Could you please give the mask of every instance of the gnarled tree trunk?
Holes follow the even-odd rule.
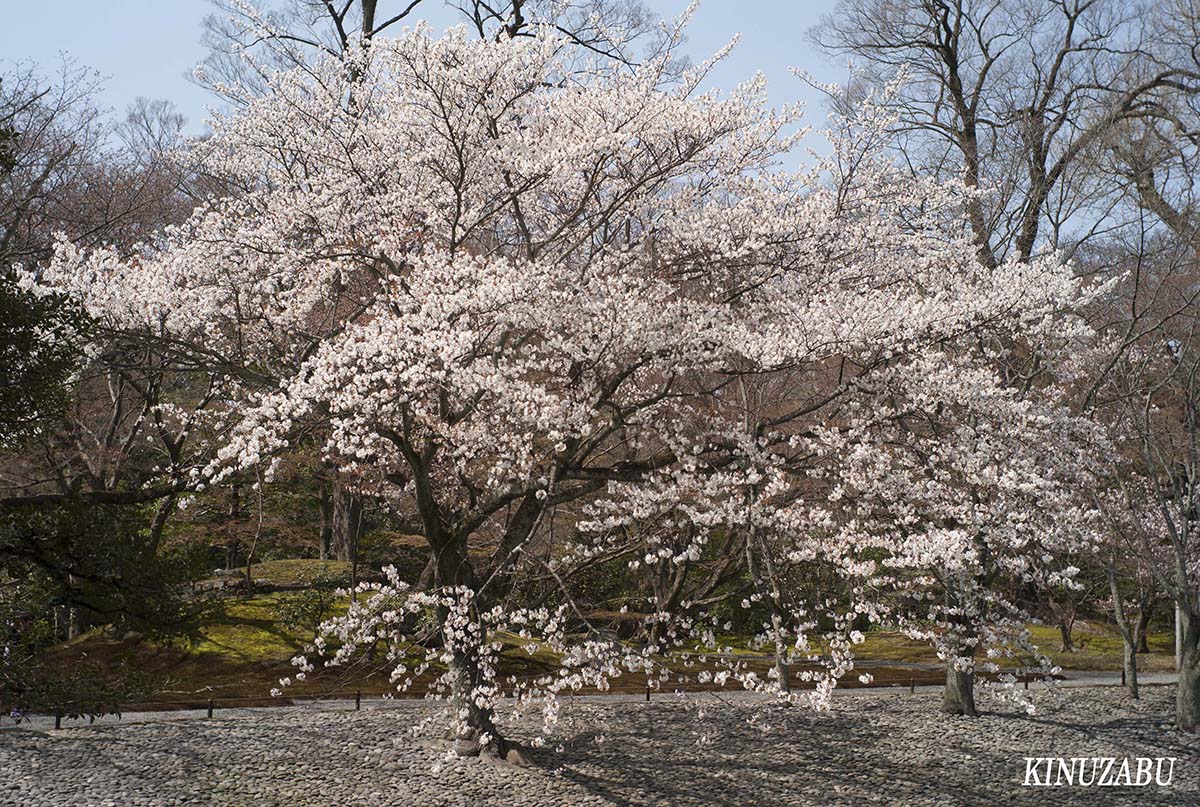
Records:
[[[487,706],[481,706],[477,699],[480,687],[487,684],[480,662],[482,651],[480,643],[488,641],[486,626],[479,625],[476,644],[470,644],[468,631],[456,629],[452,638],[445,629],[462,616],[443,606],[436,610],[443,632],[443,639],[450,649],[451,699],[459,719],[458,735],[453,737],[455,754],[464,757],[475,756],[517,764],[528,764],[529,759],[520,747],[508,741],[495,726],[493,710]],[[417,504],[426,539],[432,552],[431,576],[433,587],[445,590],[466,588],[475,599],[468,605],[470,620],[477,620],[482,605],[479,601],[480,585],[469,555],[467,535],[454,530],[444,521],[425,467],[414,462],[416,466],[415,483]]]
[[[1065,617],[1059,620],[1059,627],[1061,639],[1061,648],[1062,652],[1071,653],[1075,652],[1072,636],[1074,619],[1073,613],[1070,618]]]

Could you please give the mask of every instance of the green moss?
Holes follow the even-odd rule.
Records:
[[[214,653],[240,662],[253,662],[286,660],[302,649],[313,637],[284,627],[279,623],[278,608],[283,593],[274,593],[248,599],[230,599],[219,602],[203,616],[197,629],[200,638],[191,649],[198,653]],[[342,604],[334,608],[334,613],[343,613],[346,607]]]
[[[238,662],[284,661],[302,649],[312,637],[280,625],[278,619],[279,600],[286,594],[272,593],[248,599],[231,599],[218,602],[205,614],[197,628],[200,639],[191,650],[201,653],[214,653]],[[1061,653],[1058,629],[1049,626],[1031,625],[1030,630],[1035,642],[1058,665],[1066,669],[1097,671],[1119,671],[1121,667],[1121,639],[1111,627],[1102,624],[1080,623],[1073,634],[1077,652]],[[868,661],[937,664],[938,660],[930,645],[891,631],[870,631],[862,644],[855,649],[857,658]],[[508,632],[495,637],[505,645],[502,654],[508,665],[532,672],[553,669],[559,658],[543,644],[530,654],[528,641]],[[330,571],[350,564],[334,561],[274,561],[257,565],[276,579],[302,579],[303,574],[321,570]],[[1152,653],[1138,655],[1139,668],[1145,671],[1173,670],[1173,640],[1169,633],[1153,633],[1149,638]],[[761,656],[770,649],[749,647],[747,637],[729,635],[719,637],[720,645],[731,647],[736,655]],[[344,613],[345,604],[335,608],[335,613]]]
[[[886,631],[872,631],[866,633],[864,642],[855,648],[856,657],[866,660],[877,661],[891,661],[909,663],[937,663],[939,658],[928,643],[912,639],[898,632]]]
[[[251,577],[255,580],[263,580],[272,585],[300,585],[321,577],[332,579],[349,584],[352,574],[352,565],[349,561],[309,559],[293,559],[291,560],[276,560],[260,562],[251,566]],[[370,573],[370,569],[359,568],[360,576]]]
[[[1061,638],[1057,627],[1041,625],[1028,626],[1034,641],[1057,665],[1067,669],[1098,671],[1119,671],[1122,666],[1123,645],[1119,634],[1110,626],[1086,624],[1078,625],[1073,632],[1073,642],[1077,652],[1067,653],[1061,651]],[[1151,653],[1138,655],[1138,668],[1143,671],[1169,671],[1174,669],[1174,655],[1173,636],[1168,632],[1150,633],[1147,640]]]

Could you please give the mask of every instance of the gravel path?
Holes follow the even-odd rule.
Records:
[[[1170,728],[1171,689],[1148,686],[1141,702],[1131,702],[1114,688],[1077,689],[1064,692],[1061,704],[1045,699],[1035,717],[996,712],[974,720],[940,716],[936,695],[889,691],[839,696],[832,714],[773,708],[765,712],[775,726],[767,732],[747,719],[764,712],[748,699],[637,702],[590,699],[564,705],[560,735],[534,754],[539,768],[498,767],[475,760],[446,761],[440,742],[414,737],[407,729],[429,713],[430,705],[417,701],[358,712],[299,709],[233,713],[219,717],[44,731],[0,732],[0,805],[21,807],[157,807],[198,804],[225,807],[460,806],[688,805],[754,807],[821,805],[1200,805],[1200,741],[1184,739]],[[1023,788],[1026,756],[1105,757],[1177,757],[1172,785],[1137,788]]]

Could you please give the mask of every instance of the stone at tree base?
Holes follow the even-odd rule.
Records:
[[[461,758],[475,757],[479,756],[482,748],[481,744],[477,738],[469,737],[464,738],[460,738],[454,741],[454,753]]]

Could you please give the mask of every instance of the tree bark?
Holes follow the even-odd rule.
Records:
[[[1177,726],[1181,732],[1200,733],[1200,653],[1193,649],[1190,654],[1185,653],[1184,665],[1179,672],[1179,678],[1177,694]]]
[[[1181,623],[1183,644],[1182,663],[1180,668],[1177,689],[1177,727],[1180,731],[1200,734],[1200,622],[1189,608],[1180,608],[1178,614]]]
[[[475,691],[482,682],[478,659],[477,648],[460,648],[453,652],[450,666],[453,675],[452,688],[452,704],[463,725],[455,739],[455,752],[459,757],[476,756],[492,753],[502,758],[507,752],[506,742],[495,726],[491,709],[480,707],[475,698]]]
[[[1135,627],[1137,652],[1145,654],[1150,652],[1148,641],[1149,624],[1153,614],[1153,604],[1145,601],[1140,609]]]
[[[1070,617],[1063,617],[1059,622],[1059,627],[1061,639],[1062,652],[1071,653],[1076,652],[1073,643],[1072,634],[1074,618],[1073,615]]]
[[[495,725],[492,710],[476,703],[477,691],[484,678],[479,662],[482,648],[465,644],[466,631],[458,630],[452,641],[445,633],[453,615],[449,607],[439,606],[436,613],[443,630],[443,640],[451,647],[451,699],[460,721],[458,736],[454,737],[454,752],[461,757],[475,756],[506,760],[510,750],[514,751],[514,762],[525,762],[519,750],[512,748]],[[465,588],[476,598],[469,606],[472,619],[476,619],[481,604],[478,600],[479,585],[469,555],[466,536],[450,529],[442,517],[441,510],[432,493],[432,486],[423,466],[414,464],[417,471],[415,475],[417,507],[434,560],[433,583],[435,588],[445,590]],[[482,641],[487,641],[486,632],[482,624],[478,633]]]
[[[777,640],[776,645],[775,668],[776,679],[779,685],[781,692],[785,694],[790,694],[791,690],[789,667],[786,660],[786,649],[782,648],[782,643]]]
[[[1140,699],[1138,680],[1136,643],[1128,640],[1123,636],[1123,678],[1132,699]]]
[[[363,525],[363,504],[361,498],[335,483],[333,487],[333,511],[331,545],[332,554],[339,560],[354,561],[357,557],[357,551]]]
[[[957,669],[954,658],[947,662],[946,678],[942,708],[942,712],[949,714],[974,717],[978,716],[974,698],[974,668],[965,671]]]
[[[1127,687],[1132,698],[1136,699],[1140,697],[1137,676],[1136,651],[1137,645],[1136,628],[1131,625],[1125,611],[1123,597],[1120,591],[1116,575],[1110,569],[1107,573],[1113,605],[1114,617],[1122,639],[1122,652],[1123,666],[1122,671],[1123,685]]]

